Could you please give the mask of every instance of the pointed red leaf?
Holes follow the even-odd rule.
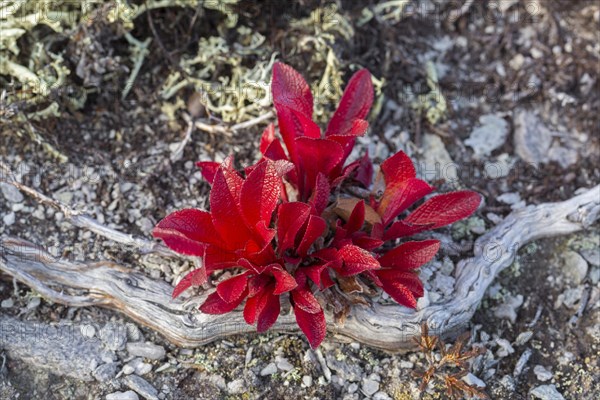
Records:
[[[305,257],[307,254],[309,249],[314,243],[324,232],[326,228],[326,223],[324,219],[320,217],[314,215],[310,215],[304,234],[298,247],[297,252],[300,256]]]
[[[205,211],[194,209],[183,209],[170,214],[160,221],[153,230],[153,236],[162,239],[166,245],[175,251],[183,254],[197,256],[202,256],[206,244],[219,244],[220,240],[219,236],[213,225],[211,215]]]
[[[271,123],[265,130],[261,139],[260,148],[261,154],[266,158],[274,161],[281,160],[287,160],[287,156],[283,147],[280,140],[275,136],[274,126],[275,125]]]
[[[371,184],[373,176],[374,171],[372,162],[368,154],[368,149],[364,156],[360,159],[358,167],[356,171],[355,179],[362,184],[365,188],[369,188]]]
[[[316,313],[308,313],[298,307],[294,307],[294,312],[297,323],[300,328],[306,336],[312,348],[315,349],[319,346],[326,336],[326,321],[322,309]]]
[[[220,165],[220,163],[207,161],[208,162],[197,162],[195,165],[201,169],[201,174],[206,181],[210,184],[212,185],[216,171],[217,171]]]
[[[225,302],[230,303],[237,301],[240,297],[246,291],[248,280],[248,273],[242,273],[219,283],[216,290],[219,295]]]
[[[390,295],[394,300],[400,304],[410,308],[416,308],[417,302],[414,294],[410,289],[400,282],[396,281],[382,281],[382,287],[384,291]]]
[[[259,304],[263,299],[262,293],[258,293],[253,296],[249,296],[246,301],[243,312],[243,317],[247,324],[252,325],[256,322],[258,311]]]
[[[374,96],[370,72],[365,69],[361,69],[352,76],[344,92],[337,109],[329,123],[326,132],[326,136],[333,135],[347,135],[351,131],[354,119],[365,119],[372,105]]]
[[[360,162],[356,161],[343,168],[341,174],[338,174],[339,164],[330,174],[331,177],[336,176],[333,180],[331,186],[336,187],[346,180],[353,172],[357,170]],[[340,162],[342,165],[345,161],[344,157]]]
[[[261,154],[265,154],[266,150],[273,141],[276,140],[275,130],[275,126],[274,123],[270,123],[264,130],[262,135],[261,137],[260,146],[260,150]]]
[[[386,241],[393,240],[402,237],[412,236],[413,235],[433,228],[433,224],[422,225],[406,223],[405,221],[401,220],[402,221],[397,221],[392,224],[389,229],[387,229],[383,235],[383,240]]]
[[[296,138],[296,147],[298,154],[298,163],[301,173],[300,175],[299,188],[302,199],[307,199],[315,186],[318,174],[321,173],[327,176],[343,158],[343,149],[338,143],[325,139],[316,139],[305,137]],[[302,173],[304,176],[304,181],[302,178]]]
[[[416,241],[406,242],[387,252],[381,257],[378,260],[381,266],[385,268],[390,268],[398,270],[413,270],[425,264],[431,260],[439,250],[440,244],[439,240],[427,240],[423,241]]]
[[[222,314],[227,313],[235,309],[244,300],[247,295],[247,291],[243,293],[238,300],[230,303],[225,302],[219,295],[217,292],[214,292],[209,295],[205,301],[200,307],[200,311],[207,314]]]
[[[200,286],[204,284],[207,280],[206,269],[201,267],[194,270],[185,275],[183,279],[176,285],[173,291],[172,296],[173,299],[177,298],[182,293],[189,288],[193,286]]]
[[[401,284],[409,290],[416,297],[422,297],[424,293],[423,285],[417,273],[413,271],[408,271],[385,269],[374,272],[380,279],[382,283],[392,285],[397,284]]]
[[[241,210],[248,227],[253,227],[260,221],[264,222],[268,227],[280,196],[280,179],[275,168],[273,163],[269,161],[265,161],[258,164],[247,177],[243,184],[241,189],[240,200]]]
[[[477,193],[470,191],[459,191],[438,195],[431,198],[411,213],[403,222],[418,225],[433,224],[429,229],[435,229],[450,224],[467,217],[476,211],[481,202],[481,196]]]
[[[233,267],[237,265],[237,261],[240,257],[233,251],[229,251],[216,246],[208,246],[205,251],[204,256],[204,263],[208,272]]]
[[[273,97],[273,102],[278,112],[281,105],[285,106],[298,111],[310,118],[312,117],[313,107],[313,100],[310,88],[300,73],[299,73],[290,66],[278,62],[273,65],[273,72],[271,88]]]
[[[312,193],[309,201],[311,205],[314,209],[314,214],[320,216],[326,208],[329,201],[330,192],[331,188],[328,181],[327,177],[323,173],[319,173],[316,179],[316,183]]]
[[[295,246],[296,237],[298,232],[303,226],[310,214],[310,206],[304,203],[298,202],[292,202],[288,203],[284,203],[279,206],[277,224],[278,246],[278,250],[280,254]]]
[[[308,313],[316,313],[320,311],[321,307],[319,303],[312,292],[309,290],[307,285],[299,285],[299,287],[291,291],[291,298],[293,302],[295,308],[300,308]],[[297,278],[298,281],[298,275]]]
[[[344,226],[344,229],[346,229],[348,236],[360,230],[364,224],[365,218],[365,205],[364,200],[360,200],[354,207],[347,222]]]
[[[303,273],[309,278],[322,290],[323,290],[332,286],[335,284],[331,278],[329,272],[329,262],[324,264],[307,266],[303,266],[302,269]]]
[[[296,288],[298,285],[296,281],[292,275],[291,275],[278,264],[274,264],[270,269],[276,281],[275,288],[273,292],[274,295],[279,295],[290,291]]]
[[[215,175],[213,186],[211,190],[209,199],[210,203],[212,220],[215,228],[220,235],[227,243],[227,248],[232,250],[242,248],[251,237],[251,233],[245,225],[240,223],[243,219],[240,209],[240,197],[242,186],[244,181],[233,168],[224,162]]]
[[[386,226],[402,212],[419,200],[433,191],[433,188],[424,181],[416,178],[409,178],[409,179],[386,188],[384,195],[378,207],[377,212],[381,215],[384,226]]]
[[[279,296],[271,293],[266,293],[263,297],[263,304],[257,319],[257,332],[261,333],[267,330],[275,323],[278,318],[280,314],[280,300]]]
[[[371,251],[383,245],[384,241],[370,236],[366,234],[362,235],[358,235],[358,233],[352,236],[352,243],[366,250]]]
[[[358,274],[367,270],[373,270],[381,268],[379,263],[369,252],[354,245],[344,245],[338,252],[338,256],[343,260],[344,264],[340,274],[342,276],[350,276]]]

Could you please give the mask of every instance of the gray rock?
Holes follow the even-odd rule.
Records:
[[[12,308],[14,305],[14,300],[11,298],[9,298],[4,300],[0,303],[0,307],[3,308]]]
[[[578,253],[570,250],[565,252],[562,256],[564,262],[565,268],[565,273],[573,283],[580,284],[584,280],[588,270],[588,262]]]
[[[158,391],[152,385],[142,378],[136,375],[130,375],[124,378],[124,382],[128,387],[136,392],[144,398],[148,400],[158,400]]]
[[[357,391],[359,387],[357,383],[352,383],[348,386],[347,391],[349,394],[353,394],[353,393],[357,392]]]
[[[371,396],[377,392],[379,391],[379,382],[376,381],[369,378],[366,378],[362,380],[362,384],[361,386],[363,391],[367,396]]]
[[[483,388],[487,387],[486,386],[485,382],[480,379],[476,376],[471,373],[469,373],[461,379],[469,385],[478,387]]]
[[[378,392],[373,395],[373,400],[392,400],[392,399],[387,393],[383,392]]]
[[[286,371],[290,371],[295,368],[294,367],[286,358],[279,358],[277,362],[277,366],[279,369],[288,372]]]
[[[24,201],[24,197],[18,189],[12,185],[1,181],[0,185],[0,189],[5,199],[10,202],[15,203],[20,203]]]
[[[130,390],[131,391],[123,392],[116,392],[109,394],[106,396],[106,400],[139,400],[139,399],[138,395],[134,392]]]
[[[267,376],[275,374],[277,371],[277,367],[275,363],[270,363],[260,371],[260,375],[263,376]]]
[[[362,378],[363,372],[359,365],[355,363],[350,363],[343,360],[339,361],[329,354],[327,354],[327,363],[328,367],[335,371],[339,377],[340,376],[343,379],[350,382],[358,382]]]
[[[510,320],[513,325],[516,321],[517,317],[517,311],[523,303],[523,296],[520,294],[516,296],[507,296],[504,302],[500,306],[495,307],[494,312],[495,317]]]
[[[115,351],[124,349],[127,341],[126,333],[126,329],[124,325],[111,322],[108,322],[99,332],[99,337],[106,347],[111,350]]]
[[[534,396],[536,398],[543,400],[565,400],[561,393],[558,392],[555,385],[551,385],[545,385],[539,386],[530,391],[530,395]]]
[[[128,375],[130,375],[134,373],[135,372],[135,368],[131,365],[130,364],[126,364],[122,369],[123,374]]]
[[[244,392],[245,390],[245,384],[244,379],[239,379],[232,381],[227,384],[227,391],[231,394],[240,394]]]
[[[116,377],[118,366],[118,362],[111,362],[113,363],[108,363],[98,366],[92,373],[95,379],[100,382],[105,382],[112,379]]]
[[[520,333],[515,340],[515,345],[519,346],[524,344],[528,342],[531,338],[533,336],[533,332],[531,331],[526,331]]]
[[[519,377],[524,370],[532,354],[532,350],[528,348],[521,355],[515,366],[513,373],[513,377]]]
[[[507,356],[515,351],[508,340],[501,338],[496,338],[496,342],[500,348],[498,349],[497,354],[500,358],[506,357]]]
[[[547,370],[546,368],[540,365],[536,365],[533,371],[537,378],[539,380],[543,382],[550,380],[553,376],[552,372]]]
[[[131,367],[135,373],[136,374],[140,376],[142,376],[152,371],[152,365],[147,363],[144,363],[142,358],[138,357],[128,362],[127,366]]]
[[[430,182],[439,179],[444,179],[450,182],[455,182],[458,178],[458,165],[453,162],[440,137],[432,134],[425,134],[423,137],[423,164],[419,163],[419,173],[422,178]]]
[[[509,133],[507,121],[499,116],[492,114],[480,116],[479,121],[481,125],[473,130],[470,136],[465,142],[466,145],[472,147],[477,158],[481,158],[483,156],[489,156],[491,152],[502,146],[505,142]]]
[[[14,224],[16,220],[16,216],[14,212],[10,212],[3,217],[3,221],[6,226],[10,226]]]
[[[535,164],[539,164],[548,160],[548,153],[551,145],[553,136],[551,131],[548,128],[539,118],[535,113],[523,110],[517,110],[514,115],[514,141],[516,153],[525,161]]]
[[[136,342],[131,343],[127,343],[127,350],[130,355],[142,357],[153,360],[159,360],[164,358],[166,354],[164,347],[152,343]]]
[[[600,266],[600,248],[595,248],[593,249],[583,250],[580,252],[581,254],[585,259],[587,261],[592,265],[598,267]]]
[[[217,374],[215,375],[211,375],[209,379],[210,382],[212,383],[221,390],[226,390],[227,387],[226,382],[223,376]]]
[[[302,380],[303,384],[307,387],[311,387],[313,382],[313,378],[309,375],[304,375],[302,378]]]
[[[127,338],[129,342],[138,342],[142,340],[143,340],[143,336],[139,328],[134,324],[130,322],[126,324],[127,334]]]

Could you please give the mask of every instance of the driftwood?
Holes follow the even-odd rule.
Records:
[[[464,260],[457,264],[455,294],[453,299],[443,304],[433,304],[416,311],[397,305],[354,306],[344,324],[335,324],[331,313],[327,314],[329,333],[341,340],[353,340],[392,352],[412,347],[412,339],[420,334],[420,323],[425,322],[439,334],[453,332],[464,327],[473,315],[486,290],[498,273],[512,263],[519,248],[530,241],[545,237],[573,233],[588,227],[598,219],[600,212],[600,185],[563,202],[529,206],[513,212],[502,222],[476,241],[473,258]],[[42,248],[22,239],[3,236],[0,240],[0,270],[32,288],[51,301],[72,306],[98,305],[119,311],[140,323],[153,329],[178,346],[195,347],[229,335],[254,332],[254,328],[245,323],[240,310],[221,316],[205,315],[196,310],[208,293],[202,293],[185,301],[171,299],[172,286],[163,281],[154,280],[140,273],[110,262],[76,263],[54,257]],[[273,330],[283,332],[298,332],[293,315],[281,315]]]

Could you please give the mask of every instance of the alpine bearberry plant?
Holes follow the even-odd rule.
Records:
[[[174,289],[174,298],[190,287],[202,285],[213,271],[230,269],[235,275],[219,283],[200,308],[203,313],[220,314],[232,311],[244,302],[243,314],[247,324],[256,324],[257,331],[262,332],[270,328],[280,315],[282,295],[289,300],[298,324],[314,349],[321,343],[327,333],[323,308],[317,297],[351,291],[353,287],[378,286],[403,306],[415,308],[419,297],[423,296],[423,285],[415,271],[434,257],[440,246],[439,240],[408,241],[407,237],[426,230],[439,228],[471,215],[480,204],[480,195],[469,191],[453,192],[430,197],[411,212],[406,211],[435,189],[416,177],[414,165],[405,153],[399,152],[383,162],[374,180],[374,168],[367,154],[357,161],[346,163],[357,138],[365,134],[368,127],[367,116],[373,102],[373,90],[370,73],[364,69],[357,72],[350,80],[338,106],[324,133],[313,120],[313,99],[308,85],[299,73],[288,65],[276,63],[273,70],[272,93],[278,120],[279,136],[273,123],[266,128],[260,141],[261,160],[241,172],[235,171],[233,156],[220,163],[198,162],[202,175],[212,186],[209,198],[210,212],[194,209],[185,209],[172,213],[157,224],[152,233],[174,251],[203,258],[204,265],[185,276]],[[363,199],[348,195],[353,187],[366,194]]]

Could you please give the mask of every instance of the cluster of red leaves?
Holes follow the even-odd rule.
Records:
[[[234,169],[232,156],[222,163],[199,162],[203,176],[212,186],[209,200],[211,213],[191,208],[171,213],[155,227],[153,234],[176,252],[204,258],[204,266],[189,273],[174,289],[174,298],[190,287],[204,284],[212,271],[231,268],[242,272],[221,282],[200,308],[205,313],[222,314],[233,310],[245,301],[244,317],[248,324],[256,324],[258,332],[265,331],[275,323],[280,313],[280,296],[287,293],[298,324],[314,349],[326,335],[325,313],[314,294],[336,285],[336,280],[351,277],[364,277],[383,289],[400,304],[414,308],[418,297],[423,296],[423,286],[415,270],[433,258],[439,248],[438,240],[407,241],[390,250],[386,243],[423,231],[448,225],[473,213],[480,203],[480,195],[466,191],[448,193],[430,198],[401,220],[396,219],[416,202],[432,192],[433,188],[416,177],[414,166],[406,154],[399,152],[383,162],[373,183],[374,169],[368,156],[346,165],[357,136],[365,134],[369,125],[365,119],[373,103],[373,90],[369,71],[362,69],[352,77],[324,134],[312,119],[313,101],[309,86],[298,72],[284,64],[276,63],[273,70],[272,93],[278,119],[280,141],[272,124],[265,129],[259,145],[263,158],[240,174]],[[367,199],[334,197],[342,185],[360,186],[371,191]]]

